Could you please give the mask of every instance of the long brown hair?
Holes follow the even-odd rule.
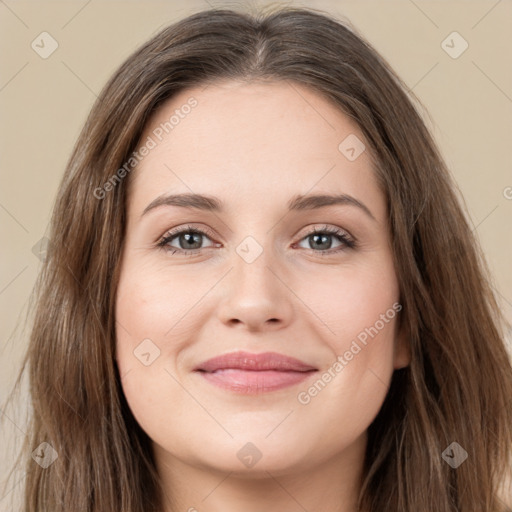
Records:
[[[386,400],[368,431],[368,444],[359,507],[363,511],[424,512],[504,512],[504,493],[498,489],[510,476],[512,457],[512,367],[504,340],[506,322],[498,308],[485,259],[469,224],[455,185],[430,134],[414,104],[415,99],[385,61],[353,28],[317,10],[288,7],[250,13],[221,9],[202,11],[166,28],[133,53],[114,74],[97,99],[71,155],[54,207],[47,258],[35,286],[36,306],[28,351],[18,381],[28,365],[32,414],[23,456],[26,460],[25,512],[104,511],[142,512],[162,510],[162,495],[148,437],[133,418],[124,397],[114,356],[116,328],[114,310],[121,252],[125,233],[127,186],[131,179],[130,169],[118,172],[137,148],[146,122],[161,103],[183,89],[221,79],[287,81],[305,86],[325,97],[359,125],[369,145],[377,179],[387,199],[393,251],[403,307],[401,322],[407,333],[412,356],[411,366],[395,371]],[[58,459],[46,469],[35,463],[29,454],[44,441],[58,453]],[[445,460],[458,450],[453,441],[468,453],[468,459],[455,469]]]

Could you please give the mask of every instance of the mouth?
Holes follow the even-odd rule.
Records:
[[[193,370],[200,375],[210,383],[224,389],[243,394],[256,394],[278,390],[298,384],[308,378],[319,369],[297,359],[273,352],[269,352],[257,354],[244,352],[235,352],[208,359]]]

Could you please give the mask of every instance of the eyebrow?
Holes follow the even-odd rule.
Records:
[[[188,193],[180,194],[161,195],[151,202],[144,210],[141,217],[150,211],[163,206],[175,206],[192,209],[215,212],[224,212],[224,207],[222,201],[215,197],[207,195]],[[372,213],[366,205],[357,199],[347,194],[337,194],[333,195],[325,194],[318,194],[316,195],[296,195],[287,204],[289,211],[313,210],[333,205],[347,205],[356,207],[363,211],[369,217],[376,222],[376,219]]]

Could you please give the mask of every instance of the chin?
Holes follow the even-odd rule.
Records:
[[[231,473],[232,476],[243,479],[264,479],[269,478],[269,474],[273,476],[280,476],[296,472],[306,465],[307,460],[291,460],[287,458],[285,454],[281,455],[278,454],[274,457],[262,456],[262,458],[251,467],[246,466],[237,459],[230,457],[223,461],[214,460],[208,465],[210,470],[218,471],[224,473]]]
[[[275,476],[297,471],[306,466],[310,466],[312,461],[311,454],[304,448],[304,441],[297,440],[296,444],[286,446],[281,438],[277,437],[272,442],[264,439],[252,442],[247,440],[231,440],[228,446],[218,447],[207,454],[203,453],[201,459],[201,464],[208,466],[210,470],[214,470],[222,472],[229,472],[241,478],[269,478],[269,473]]]

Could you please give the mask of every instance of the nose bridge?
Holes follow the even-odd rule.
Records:
[[[278,293],[274,267],[279,267],[278,263],[273,256],[275,252],[272,247],[272,236],[260,235],[258,241],[254,236],[248,235],[235,248],[233,259],[233,279],[235,282],[235,286],[246,293],[252,291],[259,293],[273,291],[273,295]]]

